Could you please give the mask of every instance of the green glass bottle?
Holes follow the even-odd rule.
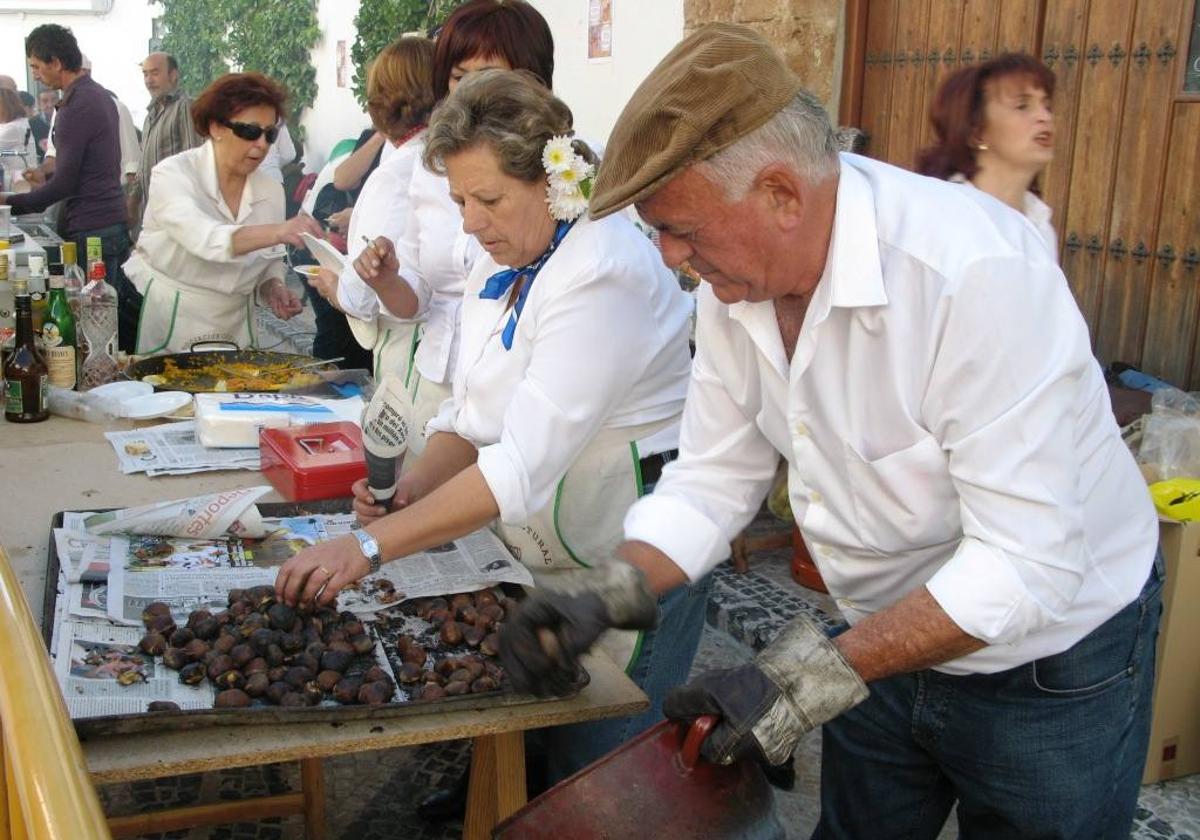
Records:
[[[42,326],[42,336],[49,373],[49,385],[65,389],[74,389],[78,383],[77,329],[76,320],[67,296],[64,278],[60,275],[50,277],[50,296],[48,309]]]

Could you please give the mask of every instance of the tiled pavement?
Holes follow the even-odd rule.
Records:
[[[415,815],[415,806],[426,791],[456,778],[466,764],[467,750],[465,741],[418,748],[367,753],[325,761],[329,836],[351,840],[382,840],[386,838],[439,839],[461,837],[461,823],[426,824]],[[724,565],[716,573],[706,632],[693,670],[728,666],[748,661],[752,651],[766,644],[788,620],[802,613],[828,626],[838,621],[835,605],[826,597],[792,584],[788,571],[789,551],[758,552],[752,559],[752,571],[740,576]],[[139,783],[106,786],[100,791],[108,813],[119,814],[297,789],[298,768],[274,765]],[[1132,837],[1138,840],[1200,840],[1200,779],[1199,775],[1143,787]],[[795,791],[777,794],[777,806],[790,837],[807,837],[816,821],[820,755],[820,736],[814,732],[802,741],[796,759],[798,779]],[[299,840],[304,836],[299,818],[155,835],[190,840]],[[287,324],[262,324],[298,352],[308,352],[312,327],[301,316]],[[954,838],[957,830],[952,817],[941,838]],[[777,527],[765,518],[755,527],[767,529]]]

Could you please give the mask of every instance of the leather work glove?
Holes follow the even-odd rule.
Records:
[[[565,584],[553,590],[539,589],[523,601],[503,625],[500,634],[500,659],[517,691],[542,696],[564,695],[574,690],[579,669],[578,656],[589,649],[604,631],[610,628],[646,630],[654,627],[657,621],[657,598],[647,587],[643,573],[632,565],[619,561],[613,562],[571,575]]]
[[[671,719],[691,719],[712,713],[722,718],[701,746],[701,756],[714,763],[728,764],[751,757],[769,766],[781,765],[789,759],[801,736],[866,699],[869,690],[832,641],[810,620],[799,617],[786,626],[778,638],[755,657],[752,663],[734,668],[708,671],[667,695],[663,707],[664,714]]]

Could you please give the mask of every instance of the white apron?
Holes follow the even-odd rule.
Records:
[[[157,272],[147,283],[139,318],[135,353],[142,355],[189,351],[194,343],[201,341],[219,341],[234,342],[240,348],[256,347],[257,343],[254,327],[254,293],[241,295],[212,291],[178,283]]]
[[[555,588],[556,583],[610,558],[624,538],[623,521],[627,510],[643,493],[640,463],[643,456],[636,443],[679,421],[676,417],[645,425],[602,431],[592,440],[568,470],[557,488],[553,499],[542,509],[532,514],[523,526],[509,526],[497,520],[494,528],[516,558],[530,568],[538,587]],[[639,654],[643,635],[641,631],[609,630],[600,638],[599,645],[621,668],[630,669]]]
[[[451,382],[437,383],[423,377],[415,366],[411,373],[409,390],[413,397],[412,418],[413,435],[409,445],[409,458],[406,463],[411,464],[424,450],[426,443],[425,431],[427,423],[437,415],[443,402],[453,396]]]

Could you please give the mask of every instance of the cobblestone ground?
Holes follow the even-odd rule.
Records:
[[[410,749],[391,750],[330,759],[325,762],[329,837],[347,840],[381,840],[400,837],[427,840],[461,837],[461,822],[426,824],[415,815],[416,805],[427,791],[455,780],[465,767],[469,748],[461,741]],[[789,578],[789,550],[755,553],[750,573],[738,575],[726,565],[717,570],[706,630],[693,671],[744,663],[792,618],[803,613],[828,627],[840,621],[835,604],[827,597],[796,586]],[[101,795],[108,814],[123,814],[299,789],[299,772],[294,764],[260,767],[102,787]],[[1138,840],[1200,840],[1200,779],[1199,775],[1143,787],[1132,837]],[[816,822],[820,759],[819,732],[804,738],[796,754],[797,783],[795,791],[776,794],[780,817],[792,838],[807,838]],[[190,840],[302,840],[303,830],[299,817],[155,835]],[[285,343],[279,349],[306,353],[311,345],[311,309],[284,325],[268,316],[262,320],[266,333]],[[952,817],[940,837],[954,838],[958,830]],[[754,525],[757,530],[779,527],[766,517]]]

